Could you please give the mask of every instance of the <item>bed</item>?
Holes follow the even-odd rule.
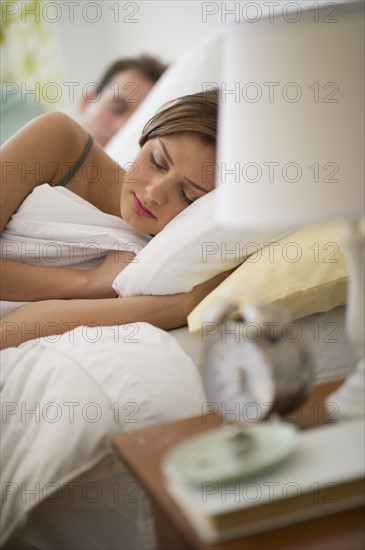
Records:
[[[2,352],[3,487],[2,502],[2,539],[8,548],[71,549],[152,549],[156,545],[153,521],[146,496],[116,457],[111,444],[111,437],[121,431],[127,431],[199,414],[207,398],[200,377],[201,361],[207,342],[201,330],[207,309],[232,292],[243,301],[242,291],[252,295],[254,282],[259,281],[259,291],[267,301],[282,303],[289,307],[301,338],[307,338],[315,358],[317,383],[343,377],[350,373],[355,362],[355,355],[345,335],[344,319],[346,295],[347,271],[339,243],[340,228],[336,225],[323,228],[288,228],[284,233],[246,237],[244,244],[255,243],[257,248],[249,253],[241,248],[239,261],[231,257],[224,270],[239,263],[233,279],[228,279],[189,316],[189,326],[166,332],[145,323],[136,323],[119,327],[80,327],[59,337],[29,342]],[[222,269],[222,255],[210,253],[207,261],[201,261],[202,242],[234,244],[242,237],[236,232],[221,233],[212,220],[209,203],[206,209],[196,206],[173,224],[170,232],[162,232],[142,249],[139,263],[127,268],[115,282],[121,296],[139,294],[142,282],[147,279],[147,293],[175,293],[177,276],[183,266],[191,268],[184,281],[186,290]],[[222,36],[218,35],[176,62],[161,79],[141,107],[107,147],[109,154],[122,165],[135,156],[137,140],[145,120],[163,103],[175,97],[200,90],[205,85],[219,84]],[[273,243],[287,248],[293,242],[303,250],[301,262],[268,261]],[[155,249],[167,251],[156,263],[155,270],[165,275],[157,280],[153,273],[147,278],[144,266],[151,255],[156,258]],[[335,247],[337,263],[324,262],[327,252],[323,246],[330,241]],[[314,267],[310,247],[315,234],[322,256]],[[182,238],[180,223],[185,228],[190,224],[186,239]],[[186,249],[195,251],[195,256],[187,255]],[[188,221],[192,210],[195,223]],[[204,202],[214,200],[214,193]],[[180,262],[170,261],[177,256]]]

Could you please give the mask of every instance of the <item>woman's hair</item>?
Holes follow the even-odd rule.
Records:
[[[218,87],[207,91],[180,97],[164,105],[161,110],[150,119],[143,129],[139,142],[141,148],[149,139],[171,134],[185,132],[190,132],[198,135],[204,141],[213,145],[216,145],[217,124],[217,117],[219,90]]]

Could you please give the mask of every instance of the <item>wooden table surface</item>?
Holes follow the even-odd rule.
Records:
[[[208,550],[262,550],[266,549],[295,550],[361,550],[365,549],[364,526],[364,509],[360,508],[349,510],[269,531],[221,543],[211,544],[203,542],[198,536],[178,506],[165,489],[165,480],[160,467],[162,457],[171,447],[188,437],[216,427],[222,422],[218,415],[208,415],[195,417],[116,436],[113,440],[114,445],[121,458],[146,491],[152,501],[160,549],[173,550],[185,549]],[[343,382],[337,381],[317,386],[314,390],[309,400],[300,408],[286,417],[286,421],[295,423],[302,429],[314,428],[331,421],[336,404],[324,404],[324,399]]]

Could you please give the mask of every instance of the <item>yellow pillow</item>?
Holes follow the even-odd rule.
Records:
[[[264,303],[280,303],[287,307],[295,319],[319,312],[326,311],[346,303],[347,293],[348,270],[341,243],[344,227],[341,222],[319,225],[309,225],[283,239],[258,251],[250,257],[200,303],[191,313],[188,318],[189,332],[196,332],[201,330],[206,311],[212,306],[230,297],[242,305],[257,300]]]

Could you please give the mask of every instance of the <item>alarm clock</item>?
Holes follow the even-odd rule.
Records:
[[[314,384],[314,362],[308,350],[298,336],[298,332],[287,311],[277,305],[251,305],[241,306],[236,303],[228,301],[214,308],[210,313],[208,319],[209,323],[216,323],[214,334],[206,336],[206,349],[203,356],[202,377],[207,396],[216,405],[215,410],[220,410],[222,416],[230,420],[242,422],[254,422],[267,419],[271,413],[286,414],[300,406],[308,396]]]

